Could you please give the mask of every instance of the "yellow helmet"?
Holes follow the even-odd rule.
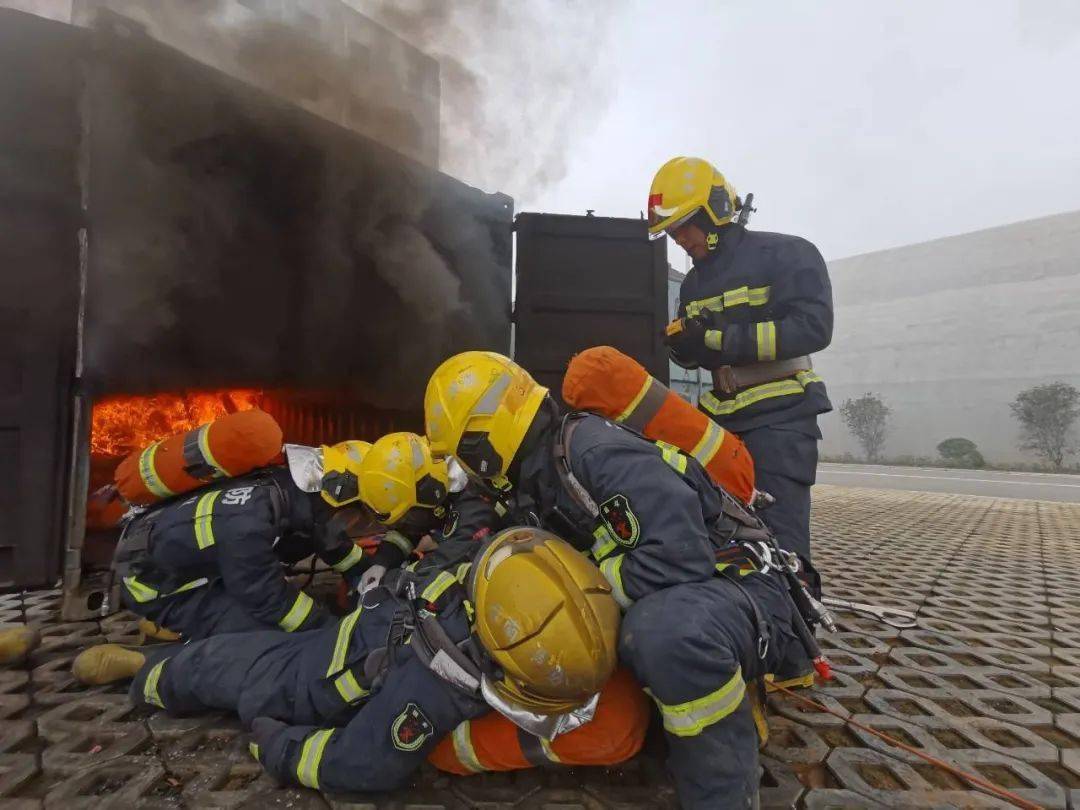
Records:
[[[340,507],[356,501],[360,499],[359,478],[361,464],[372,445],[368,442],[356,440],[346,440],[333,445],[321,447],[322,461],[321,495],[326,502],[335,507]]]
[[[413,433],[399,432],[382,436],[367,453],[360,468],[360,495],[365,504],[375,511],[381,523],[390,526],[397,524],[409,510],[416,507],[441,512],[448,493],[448,475],[446,462],[433,460],[426,439]]]
[[[662,237],[668,230],[684,224],[700,209],[704,209],[715,226],[719,227],[730,222],[736,214],[736,191],[723,175],[704,159],[685,157],[676,157],[665,163],[656,173],[650,188],[647,209],[649,238],[654,239]]]
[[[484,648],[503,672],[503,677],[492,685],[498,694],[513,704],[540,714],[559,714],[581,706],[600,690],[615,669],[620,611],[608,584],[597,568],[565,542],[549,532],[534,527],[518,527],[499,532],[474,563],[468,584],[475,609],[475,632]]]
[[[454,356],[443,362],[432,375],[427,385],[424,402],[426,432],[433,454],[438,457],[454,455],[470,473],[485,479],[496,479],[505,475],[548,391],[540,385],[521,367],[503,355],[484,351],[469,351]]]

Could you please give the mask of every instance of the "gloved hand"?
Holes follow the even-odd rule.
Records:
[[[677,353],[683,356],[692,356],[704,343],[705,333],[710,325],[702,317],[674,319],[665,329],[664,343]]]
[[[372,564],[362,575],[358,587],[358,593],[362,595],[379,585],[387,571],[385,566],[378,564]]]
[[[669,348],[669,353],[673,362],[686,369],[694,369],[699,367],[700,363],[697,358],[704,345],[705,333],[710,326],[708,322],[702,318],[680,318],[672,321],[665,329],[664,342]]]

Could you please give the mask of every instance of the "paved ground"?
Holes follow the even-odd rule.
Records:
[[[846,616],[839,634],[822,639],[839,673],[835,683],[817,690],[819,700],[1003,785],[1048,808],[1080,805],[1080,505],[822,486],[816,490],[815,521],[818,559],[834,594],[917,610],[920,627],[902,632]],[[55,592],[0,597],[0,623],[27,620],[43,624],[46,642],[23,671],[0,671],[0,810],[40,808],[327,807],[397,810],[639,810],[675,807],[658,752],[652,749],[617,770],[541,771],[459,780],[422,772],[414,787],[394,797],[329,801],[309,791],[277,789],[248,757],[245,738],[231,718],[220,717],[180,720],[132,711],[120,689],[82,689],[67,674],[71,658],[86,644],[130,638],[133,626],[126,617],[69,625],[57,623]],[[967,789],[964,784],[825,715],[807,713],[784,700],[772,700],[772,739],[764,755],[763,807],[983,807],[1004,805]]]
[[[877,489],[893,489],[991,496],[995,497],[1060,501],[1080,504],[1080,476],[1076,475],[987,471],[849,464],[821,463],[818,472],[819,483],[851,487],[865,487]]]

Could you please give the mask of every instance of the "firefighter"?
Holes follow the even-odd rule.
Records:
[[[224,635],[182,645],[157,646],[145,653],[109,644],[91,648],[78,656],[72,668],[82,683],[100,684],[135,676],[129,693],[137,704],[161,707],[174,715],[222,709],[235,710],[251,732],[253,756],[278,780],[333,792],[391,790],[401,785],[446,735],[494,708],[543,749],[547,741],[587,727],[596,710],[598,691],[615,669],[619,611],[607,584],[591,564],[561,539],[532,527],[507,529],[484,541],[448,541],[417,564],[415,570],[395,569],[363,597],[360,606],[335,624],[310,633],[255,632]]]
[[[432,461],[426,438],[406,431],[383,436],[371,446],[358,470],[361,500],[377,521],[390,528],[361,578],[359,590],[363,593],[376,585],[387,570],[400,566],[428,537],[435,544],[461,539],[482,540],[495,530],[508,527],[503,509],[501,515],[494,500],[469,483],[464,471],[452,461]]]
[[[811,490],[816,475],[818,430],[817,415],[832,410],[822,379],[813,370],[810,356],[830,345],[833,326],[832,293],[826,266],[815,245],[799,237],[748,230],[735,216],[744,205],[727,179],[707,161],[679,156],[665,163],[654,176],[648,199],[648,232],[653,240],[668,235],[690,255],[694,265],[682,283],[677,318],[668,326],[666,338],[672,360],[683,368],[712,370],[714,389],[700,398],[699,407],[721,426],[742,438],[755,462],[758,489],[773,495],[775,503],[761,514],[784,548],[797,552],[808,565],[811,559],[809,518]]]
[[[807,669],[806,653],[793,634],[793,604],[776,572],[739,575],[733,565],[718,564],[716,553],[749,529],[734,519],[736,501],[715,485],[698,462],[670,445],[650,442],[631,430],[593,414],[562,415],[546,390],[509,359],[490,352],[465,352],[444,362],[432,375],[425,394],[425,422],[432,453],[454,456],[469,473],[500,489],[512,505],[533,512],[544,526],[591,553],[620,605],[626,609],[618,655],[648,690],[661,711],[671,754],[669,763],[684,808],[744,807],[753,801],[758,785],[756,720],[760,736],[766,731],[760,711],[755,716],[751,687],[767,672],[781,677]]]
[[[307,594],[287,583],[283,566],[316,554],[354,585],[368,562],[350,537],[352,527],[369,519],[368,513],[359,502],[358,471],[368,443],[351,441],[320,448],[286,445],[287,465],[220,482],[155,507],[134,519],[125,529],[112,563],[125,606],[148,621],[189,641],[217,634],[267,629],[295,632],[319,627],[330,618]],[[149,633],[167,639],[166,632]]]

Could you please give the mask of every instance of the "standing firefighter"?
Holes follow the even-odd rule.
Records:
[[[660,708],[671,753],[670,763],[684,808],[750,807],[758,785],[756,718],[747,687],[769,672],[784,677],[807,669],[806,655],[794,636],[795,611],[785,585],[776,572],[739,574],[740,566],[717,561],[741,537],[769,538],[768,532],[713,482],[701,464],[669,444],[650,442],[631,430],[593,414],[562,415],[546,390],[509,359],[490,352],[465,352],[444,362],[432,375],[425,394],[425,423],[433,454],[454,455],[471,474],[502,490],[514,509],[534,514],[544,526],[590,552],[626,614],[619,643],[619,659],[629,666]]]
[[[287,584],[282,563],[291,564],[315,553],[354,585],[364,567],[362,551],[350,540],[350,525],[367,518],[367,510],[359,504],[358,473],[368,443],[351,441],[319,449],[287,445],[288,467],[269,468],[243,477],[227,479],[155,506],[126,525],[112,565],[127,609],[189,641],[217,634],[269,629],[300,631],[321,626],[330,617],[305,593]]]
[[[648,228],[651,239],[669,235],[691,256],[694,265],[681,286],[678,316],[667,328],[666,338],[673,361],[685,368],[711,369],[714,389],[700,398],[699,406],[723,427],[741,437],[755,461],[757,486],[777,500],[762,516],[774,531],[780,544],[810,563],[810,488],[816,476],[818,429],[816,415],[832,410],[822,379],[812,370],[811,355],[828,347],[834,327],[831,288],[824,260],[812,243],[795,236],[746,230],[744,215],[735,220],[737,210],[749,214],[749,203],[742,203],[726,178],[707,161],[679,156],[665,163],[654,176],[648,199]]]

